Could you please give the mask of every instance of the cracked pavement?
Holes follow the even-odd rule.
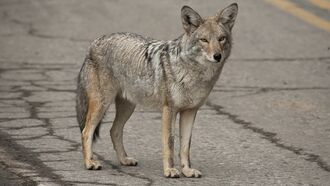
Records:
[[[84,169],[81,150],[80,133],[75,116],[75,99],[76,79],[89,43],[95,38],[103,34],[121,31],[133,32],[160,39],[172,39],[182,33],[179,14],[181,6],[186,4],[197,10],[201,15],[208,16],[231,2],[227,0],[201,2],[197,0],[190,0],[179,2],[172,0],[157,2],[150,0],[133,1],[109,0],[88,1],[84,0],[52,0],[48,1],[34,0],[0,0],[0,7],[0,169],[0,185],[7,185],[143,185],[329,185],[330,178],[330,34],[312,26],[260,0],[239,1],[239,16],[233,32],[235,43],[232,54],[207,102],[198,113],[193,133],[191,154],[193,166],[203,172],[202,179],[166,179],[162,175],[161,138],[160,113],[138,107],[125,127],[124,140],[128,153],[139,160],[138,167],[122,167],[117,160],[110,141],[109,131],[115,113],[112,106],[103,121],[100,137],[93,150],[104,165],[101,171],[89,171]],[[329,19],[330,15],[320,9],[312,9]],[[178,141],[176,137],[175,152],[178,153]],[[175,163],[178,167],[178,156]]]

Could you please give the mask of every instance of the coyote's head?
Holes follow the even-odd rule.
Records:
[[[183,6],[181,10],[181,16],[184,30],[185,30],[184,38],[183,49],[185,53],[188,58],[193,58],[197,61],[201,62],[205,62],[217,63],[225,61],[228,56],[229,58],[232,43],[231,32],[232,28],[233,28],[238,11],[238,6],[235,2],[218,13],[213,17],[203,18],[195,11],[191,8],[187,6]]]

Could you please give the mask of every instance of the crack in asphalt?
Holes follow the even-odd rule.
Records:
[[[330,90],[330,87],[258,87],[240,86],[231,86],[227,88],[233,88],[229,90],[228,89],[224,89],[220,88],[213,90],[213,92],[248,92],[242,95],[237,95],[229,96],[229,98],[233,98],[244,97],[261,94],[270,92],[289,91],[293,91],[312,90]],[[228,87],[223,87],[226,88]]]
[[[29,149],[15,142],[15,140],[10,137],[10,135],[0,130],[0,146],[5,149],[5,151],[9,153],[13,159],[19,162],[23,162],[31,166],[32,169],[38,173],[40,177],[49,178],[53,183],[57,183],[61,185],[65,185],[65,183],[61,178],[60,176],[54,173],[53,174],[53,169],[45,165],[38,157],[39,153],[33,152]],[[30,180],[29,176],[25,176],[15,172],[15,174],[19,176],[23,179],[26,180]],[[7,162],[3,162],[3,164],[7,165],[8,163]]]
[[[30,185],[36,185],[38,184],[34,181],[30,179],[25,177],[21,174],[18,174],[8,169],[11,168],[6,164],[0,160],[0,167],[2,170],[0,171],[6,170],[4,171],[9,172],[9,174],[17,176],[20,180],[21,179],[20,183],[16,183],[14,184]],[[11,180],[13,179],[11,178],[5,178]],[[3,146],[2,143],[0,146]],[[5,185],[7,184],[1,183]],[[3,176],[5,175],[0,175]],[[1,140],[1,136],[0,138]],[[7,176],[6,174],[5,176]],[[15,181],[14,179],[13,181]],[[11,182],[10,184],[12,184]],[[21,182],[22,181],[24,182]]]
[[[229,59],[229,61],[238,62],[242,61],[247,62],[286,62],[303,61],[323,61],[330,62],[330,56],[325,56],[321,57],[300,57],[286,58],[282,57],[280,58],[276,57],[278,58],[233,58]]]
[[[68,37],[60,36],[56,36],[52,35],[42,34],[38,32],[38,29],[36,29],[33,23],[34,22],[26,22],[13,18],[11,18],[9,14],[5,11],[2,14],[3,19],[7,19],[8,21],[18,25],[20,25],[26,28],[26,32],[27,36],[35,37],[45,39],[57,39],[68,40],[74,42],[91,42],[92,40],[81,38]],[[10,33],[6,34],[0,34],[0,36],[9,37],[14,36],[21,35],[23,34],[17,34]]]
[[[250,86],[218,86],[216,87],[223,88],[231,88],[235,90],[235,89],[239,89],[246,90],[246,91],[250,89],[260,89],[258,90],[264,92],[271,91],[283,91],[281,90],[288,91],[303,90],[316,89],[321,90],[326,89],[324,90],[330,89],[330,87],[268,87]]]
[[[67,37],[59,36],[49,35],[38,33],[38,30],[34,28],[33,29],[33,24],[28,31],[27,34],[33,37],[36,37],[44,39],[58,39],[67,40],[75,42],[90,42],[93,40],[79,38]]]
[[[41,127],[46,127],[48,132],[49,133],[36,136],[24,138],[16,139],[11,138],[9,134],[5,133],[0,130],[0,135],[1,141],[6,141],[8,144],[1,144],[10,154],[14,156],[14,159],[20,162],[24,162],[31,165],[31,167],[35,167],[35,171],[39,174],[40,177],[49,178],[52,182],[57,183],[61,185],[70,185],[66,181],[62,180],[62,176],[54,173],[55,170],[47,166],[38,158],[42,152],[33,152],[29,149],[15,142],[15,141],[26,140],[40,139],[46,136],[52,136],[58,139],[62,140],[64,138],[53,134],[54,132],[48,119],[38,117],[38,113],[37,108],[42,106],[46,103],[40,102],[32,102],[25,100],[28,105],[28,109],[30,113],[29,119],[37,119],[46,124]],[[24,94],[18,99],[23,99],[32,95],[32,91],[26,90],[20,90]],[[78,149],[75,145],[73,149],[68,149],[68,151],[73,151]],[[13,153],[10,148],[16,149],[17,152]],[[25,154],[23,156],[18,154]],[[7,149],[6,147],[11,147]],[[17,154],[20,156],[15,156]],[[11,120],[6,120],[9,121]],[[30,127],[25,127],[28,128]],[[29,177],[31,176],[26,176]]]
[[[325,171],[330,172],[330,166],[318,155],[311,153],[307,152],[302,148],[284,144],[280,139],[276,137],[277,135],[276,133],[270,132],[258,127],[254,126],[253,127],[253,123],[240,118],[238,115],[225,111],[224,107],[221,106],[208,101],[207,100],[206,105],[210,107],[220,115],[223,115],[228,117],[232,122],[241,126],[245,129],[247,129],[255,133],[258,133],[264,139],[265,139],[273,144],[278,147],[292,152],[299,156],[303,157],[303,159],[307,160],[307,161],[316,163],[319,167]]]
[[[78,181],[67,181],[67,183],[76,184],[83,184],[98,185],[104,185],[117,186],[117,184],[113,183],[107,183],[93,182]]]
[[[147,182],[146,186],[151,186],[153,184],[153,180],[151,178],[141,175],[134,173],[130,173],[122,170],[120,167],[113,164],[108,160],[107,160],[102,156],[99,154],[94,152],[95,155],[97,155],[99,160],[101,160],[111,166],[112,169],[118,171],[116,172],[122,173],[129,176],[136,178],[142,179],[147,181],[148,183]]]

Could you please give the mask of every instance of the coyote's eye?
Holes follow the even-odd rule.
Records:
[[[222,43],[226,41],[227,37],[226,39],[226,36],[223,36],[219,38],[219,42],[223,42]]]
[[[206,43],[208,43],[208,40],[204,38],[201,38],[200,41]]]

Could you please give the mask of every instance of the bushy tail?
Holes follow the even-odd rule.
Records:
[[[77,83],[76,101],[76,105],[77,119],[81,132],[82,132],[85,127],[86,119],[88,108],[88,97],[86,89],[87,72],[86,67],[86,60],[82,67],[78,76]],[[96,128],[93,136],[93,140],[96,140],[99,136],[99,134],[100,124],[98,124]]]
[[[85,62],[82,67],[78,76],[77,83],[76,101],[76,105],[77,119],[81,132],[82,132],[85,126],[87,110],[88,108],[88,99],[86,90],[83,82],[82,81],[83,72],[85,67]]]

